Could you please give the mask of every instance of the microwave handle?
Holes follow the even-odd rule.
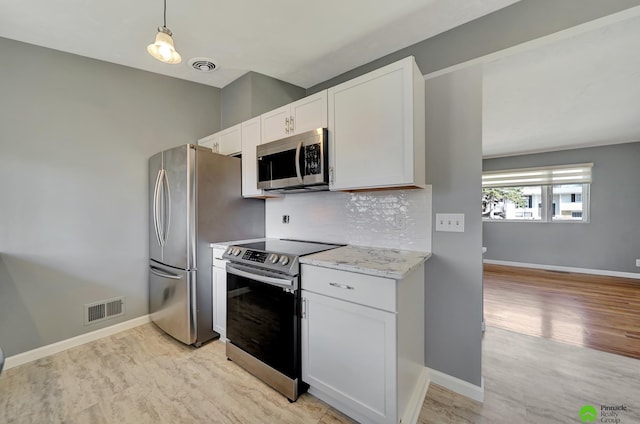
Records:
[[[304,141],[300,141],[297,146],[296,151],[295,161],[296,169],[296,173],[298,180],[300,184],[303,184],[303,178],[301,174],[300,158],[301,150]]]

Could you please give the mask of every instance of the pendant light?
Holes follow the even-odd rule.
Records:
[[[172,37],[172,32],[166,26],[166,0],[164,0],[164,24],[162,27],[158,27],[158,31],[154,43],[148,45],[147,50],[150,55],[162,62],[170,64],[177,64],[181,62],[181,56],[175,49]]]

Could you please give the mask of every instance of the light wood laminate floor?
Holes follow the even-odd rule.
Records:
[[[292,403],[225,358],[224,345],[217,340],[198,349],[180,344],[150,324],[145,325],[5,371],[0,377],[0,423],[110,423],[172,423],[275,423],[306,423],[341,424],[354,422],[307,393]],[[628,405],[621,424],[640,423],[640,364],[637,360],[488,327],[484,337],[483,347],[484,405],[431,384],[418,423],[450,424],[467,423],[576,423],[580,406],[585,405]]]
[[[640,281],[632,279],[541,270],[485,264],[484,269],[484,316],[487,325],[554,340],[640,359]]]

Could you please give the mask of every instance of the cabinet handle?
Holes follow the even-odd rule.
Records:
[[[306,318],[307,308],[307,299],[305,298],[302,299],[302,304],[301,319],[305,319]]]
[[[352,290],[356,289],[353,286],[331,282],[332,283],[329,283],[331,286],[344,289]]]
[[[329,181],[333,186],[334,180],[334,171],[333,167],[329,167]]]
[[[289,129],[290,124],[289,123],[289,117],[286,117],[285,120],[285,133],[288,134],[289,134],[290,130]]]
[[[289,128],[291,133],[295,132],[294,131],[294,118],[292,115],[289,120]]]

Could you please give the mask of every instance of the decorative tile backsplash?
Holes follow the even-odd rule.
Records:
[[[431,251],[431,185],[423,189],[378,191],[349,193],[337,192],[322,192],[287,195],[281,199],[266,199],[266,237],[312,240],[357,245],[425,251]],[[288,219],[288,223],[282,222]]]

